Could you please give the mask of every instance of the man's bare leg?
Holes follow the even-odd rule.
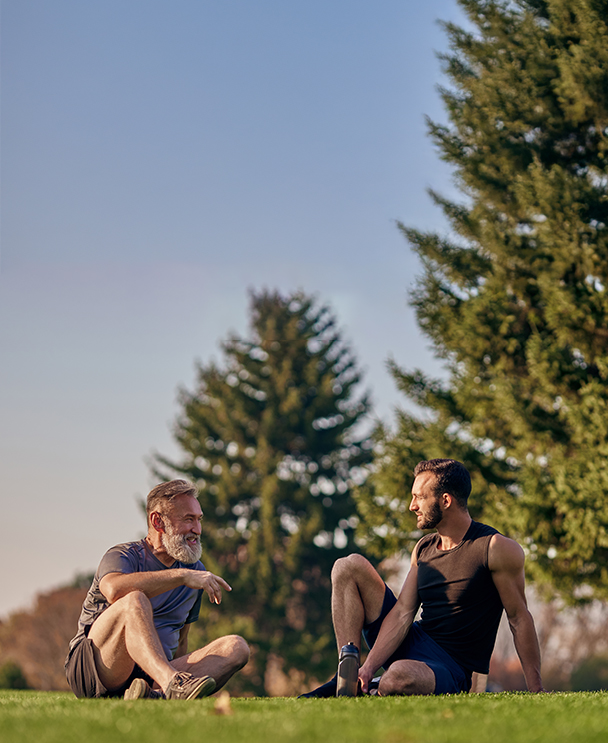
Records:
[[[397,695],[428,695],[434,693],[436,683],[435,676],[431,668],[423,662],[411,660],[394,661],[381,677],[378,692],[380,696]]]
[[[347,643],[352,642],[361,650],[361,635],[364,625],[375,621],[381,614],[385,592],[385,583],[367,559],[358,554],[353,554],[336,561],[332,570],[332,616],[338,651]]]
[[[210,676],[216,681],[216,690],[220,688],[239,670],[249,661],[249,648],[244,639],[237,635],[230,635],[218,639],[199,649],[172,661],[171,664],[174,669],[181,672],[186,671],[197,677]]]
[[[342,646],[351,642],[361,649],[361,635],[364,625],[374,621],[381,615],[385,592],[384,582],[366,558],[356,553],[337,560],[333,567],[331,576],[332,584],[332,616],[337,645],[339,653]],[[324,697],[336,695],[336,675],[331,680],[302,697]]]
[[[360,555],[354,554],[336,561],[332,574],[332,614],[338,649],[348,642],[353,642],[360,648],[362,628],[377,619],[381,613],[385,592],[384,582],[370,563]],[[435,675],[429,666],[419,661],[409,660],[403,660],[392,663],[387,671],[382,675],[378,690],[380,695],[421,695],[432,694],[435,689]]]
[[[152,610],[149,599],[141,592],[133,591],[117,601],[105,610],[93,623],[88,636],[92,641],[97,669],[100,679],[109,691],[120,688],[128,679],[136,663],[165,690],[176,672],[175,668],[168,662],[154,626]]]

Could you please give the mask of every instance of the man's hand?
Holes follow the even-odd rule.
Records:
[[[367,694],[369,689],[369,684],[373,677],[376,669],[372,669],[366,662],[359,668],[359,680],[361,684],[361,689],[364,694]]]
[[[221,589],[223,588],[228,591],[232,590],[228,583],[218,576],[208,571],[200,571],[185,569],[184,585],[191,588],[206,590],[210,602],[219,605],[222,598]]]

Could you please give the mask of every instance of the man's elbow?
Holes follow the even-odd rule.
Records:
[[[121,598],[123,598],[129,591],[120,586],[118,581],[111,580],[100,583],[99,589],[110,605],[114,603]]]
[[[507,615],[509,626],[512,633],[515,634],[519,631],[525,628],[534,627],[533,617],[527,607],[519,610],[510,615]]]

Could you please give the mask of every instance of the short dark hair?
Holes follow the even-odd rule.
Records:
[[[147,497],[146,508],[148,519],[153,511],[165,512],[163,506],[169,503],[176,497],[183,494],[198,497],[198,491],[195,485],[188,481],[181,479],[177,479],[171,481],[160,483],[151,490]]]
[[[422,461],[417,464],[414,470],[414,477],[424,472],[431,472],[436,476],[435,493],[438,496],[445,492],[453,496],[460,507],[466,509],[468,500],[471,490],[471,480],[469,472],[463,464],[453,459],[434,459],[426,461]]]

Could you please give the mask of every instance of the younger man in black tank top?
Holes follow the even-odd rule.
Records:
[[[415,469],[410,510],[416,514],[418,528],[438,530],[420,539],[413,552],[410,571],[397,599],[369,562],[360,555],[351,555],[336,562],[332,571],[332,613],[338,649],[350,641],[359,646],[362,632],[370,651],[359,672],[362,693],[376,692],[381,695],[400,694],[438,694],[470,691],[472,672],[487,673],[503,607],[506,612],[529,692],[543,691],[540,673],[540,652],[533,620],[527,607],[524,590],[524,553],[520,546],[491,527],[472,521],[467,509],[467,501],[471,488],[469,473],[461,463],[446,458],[420,462]],[[336,685],[336,678],[303,696],[334,696]],[[373,676],[383,666],[385,670],[376,689],[370,686]],[[423,613],[419,622],[413,622],[420,605]]]

